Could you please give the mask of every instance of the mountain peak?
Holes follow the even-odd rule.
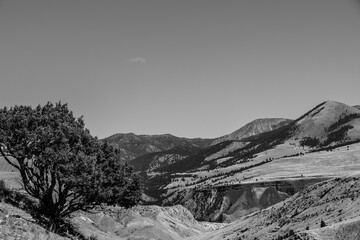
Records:
[[[326,101],[319,105],[314,108],[298,119],[296,121],[298,136],[296,137],[317,137],[321,139],[326,136],[327,129],[332,125],[336,123],[340,119],[348,115],[355,114],[360,114],[360,109],[338,102],[334,101]]]
[[[245,125],[239,129],[229,134],[219,138],[215,140],[211,145],[215,145],[221,142],[226,141],[234,141],[239,140],[255,135],[265,132],[270,131],[285,125],[292,121],[292,120],[287,119],[283,118],[258,118],[260,119],[256,119]]]

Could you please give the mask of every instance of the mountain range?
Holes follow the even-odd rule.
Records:
[[[145,154],[150,153],[165,151],[179,146],[186,147],[191,147],[204,148],[209,146],[213,141],[213,139],[205,139],[197,138],[193,139],[177,137],[170,134],[156,135],[137,135],[133,133],[127,133],[125,134],[119,133],[110,136],[102,140],[108,142],[108,143],[117,147],[121,150],[122,154],[122,160],[128,161]]]
[[[121,160],[130,164],[143,177],[144,193],[142,205],[129,209],[114,207],[108,207],[99,211],[75,213],[71,220],[72,224],[78,228],[78,232],[86,239],[106,240],[111,239],[131,240],[135,239],[186,240],[224,239],[231,240],[277,240],[281,239],[294,240],[302,239],[311,240],[349,240],[360,239],[360,107],[333,101],[327,101],[319,104],[293,120],[282,118],[269,118],[257,119],[228,134],[214,139],[190,138],[177,137],[169,134],[155,135],[115,134],[102,140],[120,148],[122,155]],[[39,226],[30,226],[31,222],[19,219],[12,224],[0,224],[0,228],[15,234],[22,233],[22,228],[18,227],[20,223],[28,229],[34,229],[32,235],[51,236]],[[16,173],[0,158],[0,169],[6,169],[7,183],[11,182]],[[3,210],[14,208],[0,202],[0,218],[6,218],[7,211]]]
[[[215,139],[193,139],[179,138],[169,135],[144,136],[128,135],[115,135],[105,140],[113,144],[117,144],[124,152],[133,149],[147,149],[146,151],[140,152],[129,161],[142,176],[145,180],[145,193],[153,199],[153,203],[168,205],[180,204],[188,208],[198,220],[221,221],[226,221],[269,206],[284,199],[311,184],[336,176],[344,176],[350,173],[360,170],[356,160],[358,155],[360,138],[360,110],[358,106],[353,107],[345,104],[333,101],[327,101],[319,104],[295,120],[280,118],[257,119],[229,134]],[[196,203],[188,199],[198,199]],[[241,204],[237,201],[243,199]],[[116,141],[114,136],[119,136]],[[268,199],[266,203],[262,199]],[[202,205],[203,201],[208,204]]]

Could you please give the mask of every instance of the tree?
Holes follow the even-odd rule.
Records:
[[[5,107],[0,110],[0,152],[7,162],[19,170],[25,191],[30,195],[38,200],[38,207],[37,211],[39,219],[54,224],[62,220],[73,212],[79,210],[87,210],[101,203],[130,207],[138,203],[141,197],[141,184],[138,176],[134,174],[133,169],[129,165],[120,163],[120,151],[106,143],[101,143],[96,137],[92,137],[86,128],[82,118],[75,118],[66,105],[59,102],[54,105],[51,103],[33,108],[29,106],[16,106],[9,109]]]
[[[326,223],[322,220],[321,219],[320,226],[322,228],[326,226]]]
[[[320,146],[320,142],[317,138],[313,137],[315,138],[308,137],[304,137],[300,142],[300,145],[304,147],[305,146],[313,147],[313,148],[318,146],[319,144]]]

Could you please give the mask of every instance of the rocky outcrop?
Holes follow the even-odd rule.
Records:
[[[276,190],[273,186],[265,187],[261,187],[250,185],[244,185],[246,186],[228,187],[223,187],[200,190],[188,191],[181,191],[174,194],[177,196],[172,196],[171,200],[165,204],[181,204],[191,212],[197,220],[216,222],[230,222],[240,217],[267,207],[277,203],[287,198],[289,195],[283,192]]]
[[[246,239],[270,240],[275,239],[299,239],[324,240],[328,240],[359,239],[360,231],[360,176],[351,176],[353,177],[337,178],[321,182],[310,186],[302,190],[286,200],[266,209],[244,217],[235,221],[225,228],[197,237],[190,239],[203,240],[215,240],[225,238],[229,240]]]
[[[201,189],[188,189],[180,191],[177,190],[170,193],[164,201],[165,205],[181,204],[191,212],[197,220],[203,221],[220,222],[231,222],[246,215],[266,208],[284,200],[299,191],[308,186],[323,180],[325,178],[313,178],[309,179],[303,179],[283,181],[267,182],[263,182],[248,184],[242,184],[216,187]]]
[[[92,237],[98,240],[130,240],[137,239],[148,240],[152,239],[163,240],[178,240],[198,235],[208,231],[217,229],[223,226],[222,224],[206,223],[201,223],[195,220],[191,213],[182,206],[163,207],[155,206],[138,206],[131,209],[126,209],[118,207],[107,208],[97,212],[88,213],[80,212],[71,220],[80,233],[86,238]]]

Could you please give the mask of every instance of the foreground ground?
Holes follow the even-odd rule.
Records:
[[[344,178],[336,178],[313,185],[299,192],[286,200],[264,210],[248,215],[228,224],[205,223],[196,221],[188,210],[181,206],[166,207],[152,206],[140,206],[130,209],[119,208],[115,207],[97,210],[89,213],[77,212],[71,220],[74,227],[86,239],[108,240],[112,239],[125,240],[148,240],[152,239],[161,240],[215,240],[222,239],[233,240],[246,239],[250,240],[293,239],[326,240],[353,240],[360,239],[360,174]],[[37,225],[33,220],[30,215],[8,204],[0,203],[0,239],[67,239],[52,233]]]

